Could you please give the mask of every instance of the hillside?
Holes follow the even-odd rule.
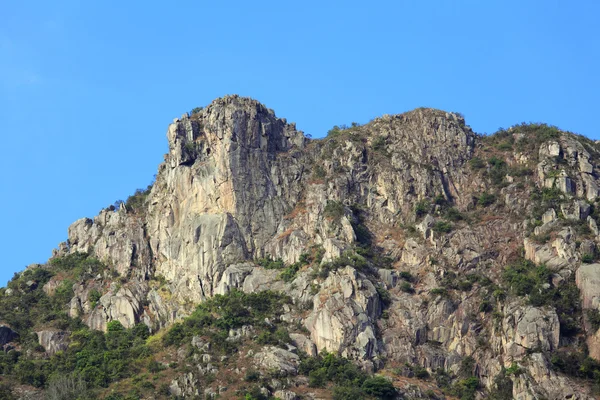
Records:
[[[1,399],[21,398],[74,399],[236,398],[255,399],[477,399],[594,399],[600,392],[600,293],[599,234],[600,146],[584,137],[542,124],[520,124],[486,137],[474,133],[461,115],[427,108],[377,118],[364,125],[334,127],[324,139],[312,140],[257,101],[229,95],[172,121],[167,132],[169,149],[152,185],[90,218],[75,221],[47,264],[30,266],[0,290]]]

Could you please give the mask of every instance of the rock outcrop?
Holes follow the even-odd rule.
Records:
[[[569,286],[575,273],[583,304],[574,308],[569,327],[585,323],[581,308],[599,310],[600,264],[592,264],[600,239],[597,223],[598,169],[599,152],[594,142],[544,126],[517,126],[487,138],[476,135],[458,114],[423,108],[395,116],[386,115],[362,126],[333,130],[324,140],[312,140],[255,100],[229,95],[190,115],[175,119],[167,131],[169,150],[150,189],[136,193],[133,201],[101,211],[97,217],[77,220],[68,230],[68,241],[55,250],[55,258],[86,251],[109,266],[109,270],[74,285],[68,312],[96,330],[106,330],[108,322],[117,320],[127,329],[144,322],[154,333],[190,314],[198,303],[239,290],[248,294],[269,289],[289,295],[293,306],[286,305],[279,319],[299,330],[290,334],[290,349],[265,345],[248,357],[263,373],[277,371],[280,380],[260,389],[283,398],[297,398],[287,387],[302,383],[298,373],[300,354],[317,355],[317,350],[338,353],[370,371],[397,365],[417,365],[432,374],[441,369],[458,376],[464,359],[473,361],[472,375],[478,378],[480,395],[493,390],[506,369],[518,362],[523,373],[509,376],[515,399],[586,398],[590,393],[552,364],[550,356],[588,341],[591,356],[600,359],[593,333],[582,330],[566,335],[566,312],[543,295]],[[195,337],[192,343],[197,368],[172,380],[169,391],[174,396],[201,396],[198,378],[218,371],[205,338]],[[522,257],[548,269],[527,275],[529,293],[519,295],[503,275],[503,268]],[[69,343],[56,339],[60,332],[39,332],[39,341],[51,355]],[[251,325],[228,332],[227,343],[242,343],[255,337]],[[43,290],[52,297],[60,284],[52,279]],[[216,395],[222,390],[210,387],[205,394]],[[271,260],[274,264],[257,263],[258,259]]]

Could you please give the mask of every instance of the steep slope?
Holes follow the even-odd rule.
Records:
[[[3,372],[7,382],[54,388],[58,371],[74,372],[71,383],[85,385],[97,397],[134,390],[137,397],[219,395],[225,399],[242,396],[328,398],[333,389],[334,398],[412,398],[452,396],[530,399],[591,398],[600,368],[599,264],[595,264],[598,240],[598,146],[588,139],[544,125],[523,123],[485,138],[474,133],[460,115],[428,108],[376,119],[365,125],[332,129],[326,139],[312,140],[255,100],[230,95],[173,122],[168,129],[169,150],[152,186],[90,219],[77,220],[47,266],[32,266],[3,289],[1,320],[5,322]],[[101,363],[81,367],[80,352],[104,352],[104,359],[138,358],[142,361],[110,368]],[[398,394],[389,392],[386,382],[367,376],[375,371],[393,381]],[[154,373],[155,382],[142,387],[144,373]],[[11,310],[29,304],[28,313]],[[90,383],[90,376],[101,376],[104,380]],[[106,344],[89,350],[99,340]],[[317,349],[332,353],[318,356]],[[21,373],[29,368],[38,375]],[[84,326],[108,333],[95,333]]]

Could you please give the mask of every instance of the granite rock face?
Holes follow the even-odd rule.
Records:
[[[70,343],[70,336],[71,332],[65,331],[54,331],[47,330],[43,331],[36,332],[38,337],[39,344],[44,347],[47,355],[51,356],[55,354],[60,351],[63,351],[67,349]]]
[[[531,304],[527,297],[515,297],[502,280],[502,270],[519,256],[550,269],[549,281],[538,291],[560,286],[576,277],[584,309],[599,309],[600,264],[584,264],[600,243],[595,210],[600,187],[596,165],[600,152],[593,142],[560,132],[546,137],[528,136],[516,127],[502,133],[502,144],[475,134],[458,114],[423,108],[395,116],[385,115],[365,125],[332,131],[328,138],[313,141],[257,101],[234,95],[215,100],[201,111],[175,119],[167,131],[169,149],[150,190],[140,195],[141,207],[122,206],[101,211],[97,217],[77,220],[68,230],[69,238],[55,253],[57,257],[76,252],[89,252],[110,266],[110,272],[74,285],[74,296],[68,307],[70,316],[80,316],[91,328],[105,330],[108,322],[117,320],[127,328],[143,322],[154,332],[191,313],[195,305],[219,294],[271,290],[285,292],[304,313],[287,310],[281,318],[305,331],[289,335],[297,349],[312,355],[323,349],[350,358],[369,371],[406,363],[423,367],[431,373],[441,368],[458,374],[463,359],[473,359],[475,374],[481,382],[481,395],[495,388],[495,378],[516,362],[525,372],[511,377],[514,399],[591,398],[588,391],[554,369],[548,354],[576,344],[581,339],[563,336],[564,315],[551,306]],[[251,359],[264,370],[278,369],[289,377],[297,375],[299,359],[294,350],[266,346]],[[173,380],[170,393],[179,396],[199,395],[197,377],[191,373]],[[600,342],[580,311],[577,316],[592,356],[600,360]],[[298,267],[283,280],[281,270],[262,268],[255,260],[268,256]],[[251,336],[251,331],[231,333],[232,340]],[[102,293],[97,303],[89,300],[92,289]],[[294,392],[281,389],[284,398],[295,398]],[[43,289],[51,294],[58,286],[54,282]],[[301,262],[308,253],[312,262]]]

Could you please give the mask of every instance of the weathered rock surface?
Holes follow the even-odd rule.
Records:
[[[70,337],[71,332],[65,331],[55,331],[45,330],[36,332],[38,339],[39,344],[44,347],[45,351],[50,357],[58,352],[66,350],[71,342]]]
[[[512,378],[514,399],[586,398],[588,391],[553,369],[547,354],[578,343],[561,335],[561,320],[553,306],[530,306],[526,297],[516,298],[502,282],[502,269],[524,253],[524,258],[549,267],[553,276],[544,291],[570,280],[575,271],[584,309],[600,309],[600,264],[581,264],[597,251],[600,239],[596,218],[600,153],[594,143],[557,131],[541,138],[515,127],[503,132],[497,142],[476,135],[458,114],[423,108],[395,116],[388,115],[321,140],[311,140],[257,101],[228,95],[195,114],[176,119],[167,129],[169,149],[150,190],[140,197],[141,208],[126,206],[101,211],[97,217],[77,220],[69,229],[69,239],[54,252],[56,256],[77,252],[90,252],[108,265],[111,271],[74,285],[68,314],[81,317],[91,328],[105,330],[108,322],[118,319],[127,329],[142,321],[155,332],[190,314],[198,302],[239,289],[248,293],[272,289],[289,294],[295,306],[284,309],[280,321],[303,330],[289,334],[294,346],[311,356],[323,349],[351,358],[368,370],[407,363],[418,365],[432,373],[439,368],[457,373],[465,357],[474,359],[474,374],[481,380],[481,396],[494,387],[494,378],[517,360],[526,372]],[[266,346],[249,358],[265,372],[275,370],[288,377],[296,376],[300,359],[295,352]],[[174,396],[218,395],[218,386],[200,388],[197,375],[189,373],[172,381],[169,392]],[[209,355],[210,342],[194,336],[196,372],[203,376],[218,371],[217,360]],[[319,261],[301,263],[283,280],[284,269],[264,269],[254,261],[265,256],[282,259],[288,267],[308,256]],[[253,326],[230,331],[226,341],[239,344],[253,337]],[[590,332],[586,338],[592,356],[600,359],[600,341]],[[293,399],[297,394],[277,385],[279,397]],[[52,296],[60,282],[52,279],[43,289]],[[89,299],[93,289],[102,295],[96,303]],[[179,361],[186,360],[185,349],[180,349]]]
[[[300,361],[300,359],[298,355],[283,349],[271,346],[266,346],[259,352],[254,355],[254,364],[265,371],[274,371],[283,376],[292,376],[297,374]]]
[[[594,263],[592,264],[583,264],[576,270],[576,282],[581,292],[582,298],[582,304],[585,309],[600,309],[600,264]]]
[[[378,294],[373,284],[362,276],[354,269],[349,266],[330,275],[323,284],[319,293],[315,295],[313,311],[305,320],[305,325],[311,333],[311,339],[319,349],[341,353],[346,356],[363,360],[369,359],[376,355],[379,350],[375,333],[374,323],[381,311]]]
[[[506,308],[502,331],[504,335],[502,339],[505,355],[514,359],[520,358],[531,351],[551,351],[558,348],[560,336],[560,325],[558,317],[554,310],[543,309],[529,306],[525,307],[511,304]]]

